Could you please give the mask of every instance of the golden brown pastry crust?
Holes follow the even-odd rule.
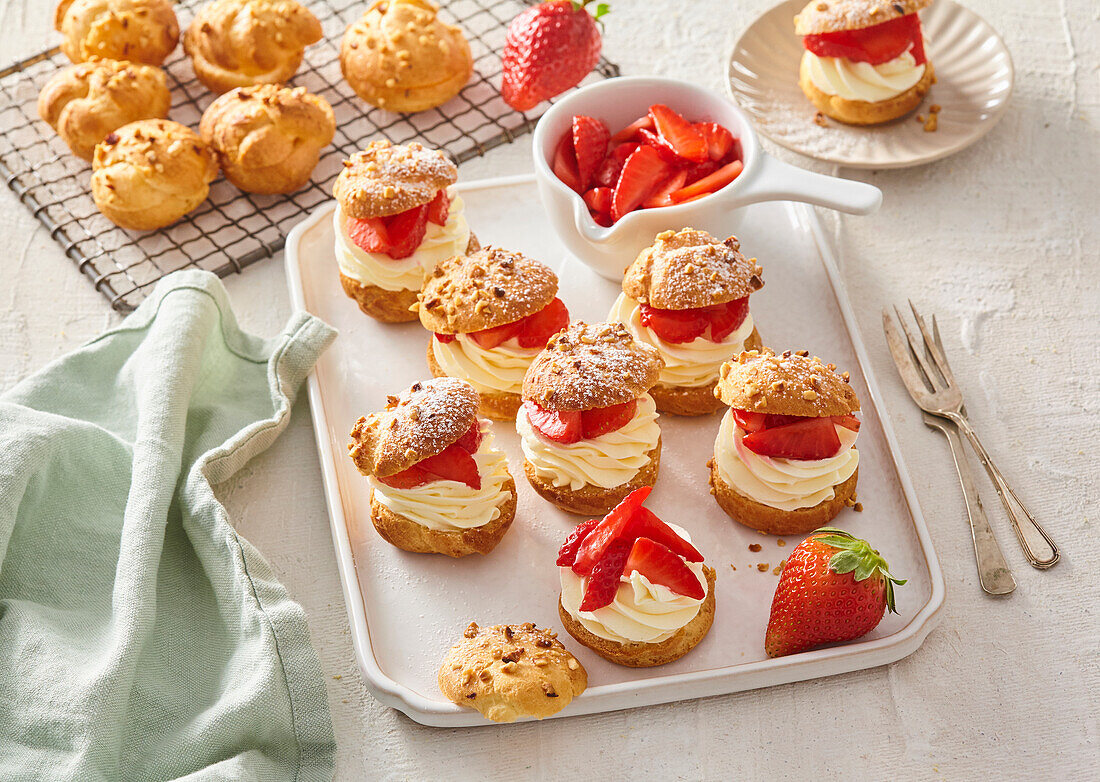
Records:
[[[392,291],[376,286],[361,283],[340,273],[340,281],[345,294],[356,302],[363,313],[381,322],[390,323],[414,322],[418,318],[414,308],[417,292],[410,289]]]
[[[458,643],[448,651],[441,664],[438,675],[439,688],[447,698],[459,705],[477,709],[488,719],[498,722],[511,722],[524,717],[544,718],[559,712],[587,688],[587,673],[582,665],[561,643],[554,632],[536,628],[532,622],[519,625],[498,625],[482,628],[471,622]]]
[[[834,499],[824,501],[813,507],[787,511],[765,505],[737,492],[722,479],[712,458],[708,462],[710,491],[723,511],[734,521],[764,534],[785,535],[806,533],[828,524],[854,498],[858,476],[858,469],[844,482],[834,487]]]
[[[61,0],[55,11],[54,26],[62,35],[61,50],[74,64],[95,58],[102,58],[160,65],[174,49],[179,39],[179,26],[170,0]]]
[[[659,438],[657,445],[648,453],[649,461],[627,482],[611,488],[605,488],[594,485],[586,485],[576,491],[567,486],[555,486],[551,481],[541,478],[528,461],[524,459],[524,472],[532,488],[542,497],[564,511],[581,515],[594,516],[605,515],[634,490],[646,486],[653,486],[656,482],[659,470],[662,444]]]
[[[139,63],[102,59],[73,65],[56,73],[41,90],[37,104],[40,117],[52,127],[75,155],[91,161],[95,146],[111,132],[131,122],[140,120],[167,117],[171,100],[165,73],[160,68]]]
[[[319,160],[321,150],[331,142],[335,131],[334,113],[327,101],[306,91],[304,87],[291,88],[268,84],[237,89],[223,95],[213,102],[203,114],[200,126],[201,137],[216,151],[225,177],[242,191],[265,194],[288,193],[298,190],[307,183]]]
[[[295,0],[215,0],[201,8],[184,34],[183,41],[184,52],[191,58],[196,77],[211,91],[221,93],[237,88],[260,84],[277,84],[289,80],[300,67],[305,47],[322,39],[322,29],[318,19]]]
[[[848,382],[846,373],[838,375],[833,364],[826,365],[819,358],[807,356],[806,351],[793,352],[787,351],[778,356],[767,347],[760,351],[755,350],[742,352],[732,360],[722,365],[716,393],[724,404],[735,409],[764,413],[810,417],[826,417],[857,412],[860,408],[858,398]]]
[[[576,640],[609,661],[628,667],[651,667],[672,662],[684,656],[702,641],[712,625],[715,611],[715,589],[716,573],[711,567],[704,565],[703,570],[708,583],[707,595],[694,619],[665,641],[655,643],[635,642],[623,644],[602,638],[590,632],[567,612],[561,603],[559,595],[558,608],[559,616],[565,629]]]
[[[168,225],[194,209],[207,198],[210,182],[217,176],[218,168],[215,154],[194,131],[178,123],[163,119],[151,119],[130,123],[112,132],[95,148],[91,181],[92,195],[99,210],[111,221],[124,228],[150,230]]]
[[[367,219],[400,213],[432,201],[440,190],[448,187],[457,181],[457,167],[445,154],[437,150],[427,148],[418,142],[412,142],[406,145],[395,145],[387,140],[375,140],[344,162],[344,167],[334,183],[333,192],[345,216],[359,219]]]
[[[811,0],[794,18],[796,34],[800,36],[866,28],[918,11],[930,5],[933,0]]]
[[[934,70],[931,62],[927,61],[923,76],[913,87],[890,99],[876,102],[854,101],[827,94],[817,89],[809,75],[807,63],[804,58],[800,70],[799,85],[811,102],[824,114],[838,121],[854,125],[870,125],[884,123],[898,118],[914,110],[921,102],[934,82]]]
[[[708,385],[696,387],[677,386],[660,383],[656,384],[649,392],[655,401],[658,411],[677,415],[690,416],[708,415],[726,407],[716,396],[715,392],[717,384],[716,380]],[[755,327],[743,344],[743,350],[760,350],[763,345],[758,331]]]
[[[657,235],[653,244],[642,251],[625,273],[621,289],[632,299],[659,309],[672,310],[695,309],[742,299],[763,286],[762,271],[755,258],[746,259],[740,251],[740,243],[736,237],[729,237],[723,243],[707,232],[691,228],[685,228],[677,232],[665,231]]]
[[[477,393],[468,382],[454,378],[435,378],[417,382],[396,396],[389,396],[385,410],[360,417],[351,432],[352,443],[348,445],[350,457],[363,475],[385,477],[398,473],[429,457],[439,454],[465,434],[476,421],[479,400]]]
[[[361,18],[347,28],[342,41],[340,58],[343,75],[355,92],[369,104],[394,112],[418,112],[443,104],[457,94],[468,81],[473,71],[473,62],[469,46],[460,28],[444,23],[437,18],[437,6],[425,0],[376,0]]]
[[[622,323],[598,323],[590,325],[582,321],[575,321],[562,331],[550,338],[545,349],[536,356],[525,376],[522,391],[523,400],[533,400],[546,410],[563,411],[584,410],[626,403],[638,398],[656,384],[664,363],[656,349],[636,341]]]
[[[431,529],[393,512],[375,500],[373,488],[371,496],[371,520],[376,530],[383,539],[398,548],[414,553],[432,553],[458,558],[473,554],[488,554],[496,547],[514,520],[517,502],[514,480],[510,476],[502,487],[502,498],[499,505],[500,515],[495,519],[482,526],[469,529],[449,531]]]
[[[479,414],[494,420],[507,421],[514,421],[522,402],[521,395],[507,392],[479,392],[480,400]],[[435,377],[443,377],[447,376],[435,358],[432,344],[433,336],[429,342],[427,349],[427,361],[431,374]]]
[[[520,253],[489,246],[471,254],[452,257],[441,262],[426,280],[418,298],[420,322],[430,331],[447,334],[470,333],[514,322],[544,309],[556,297],[559,279],[547,266]]]

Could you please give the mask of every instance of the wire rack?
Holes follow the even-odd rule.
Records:
[[[118,228],[99,213],[89,192],[90,164],[74,156],[37,113],[37,95],[46,81],[69,61],[55,48],[14,64],[0,72],[0,176],[117,311],[131,311],[162,276],[182,268],[201,268],[225,277],[278,252],[292,226],[331,195],[331,185],[341,167],[341,161],[371,138],[384,137],[398,144],[415,139],[448,152],[459,164],[531,131],[540,113],[517,113],[499,97],[500,59],[508,22],[533,0],[457,0],[446,2],[440,15],[461,26],[470,42],[475,72],[468,85],[445,106],[412,115],[394,114],[361,102],[340,75],[339,44],[344,29],[368,7],[363,0],[317,0],[305,3],[322,23],[324,39],[306,50],[304,63],[291,82],[325,98],[333,106],[337,128],[333,144],[325,150],[308,186],[287,197],[245,194],[221,178],[212,184],[208,200],[175,224],[154,232],[132,232]],[[180,46],[165,65],[172,93],[171,118],[196,129],[203,111],[216,97],[197,80]],[[183,30],[204,0],[181,0],[175,7]],[[588,80],[618,76],[618,66],[603,59]]]

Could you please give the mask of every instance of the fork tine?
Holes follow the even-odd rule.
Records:
[[[934,344],[939,350],[943,358],[943,367],[953,383],[953,377],[951,377],[951,370],[942,341],[935,314],[932,317],[932,331]],[[966,416],[966,408],[964,404],[959,411]]]
[[[909,305],[924,340],[925,348],[931,355],[933,361],[946,383],[950,386],[956,386],[952,373],[943,352],[933,339],[927,327],[923,318],[916,309],[912,301],[908,300]]]
[[[897,307],[895,305],[894,309],[899,323],[908,341],[911,354],[913,355],[924,374],[926,383],[930,386],[933,391],[940,390],[937,385],[937,381],[940,377],[926,360],[913,334],[909,328]]]
[[[906,344],[893,322],[888,310],[884,308],[882,312],[883,326],[889,350],[906,389],[917,404],[923,408],[925,404],[924,398],[930,393],[928,384],[921,370],[914,362],[911,352],[906,349]]]

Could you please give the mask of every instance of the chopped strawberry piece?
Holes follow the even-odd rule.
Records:
[[[687,160],[700,162],[708,159],[707,142],[694,126],[672,109],[662,104],[655,104],[649,108],[649,113],[653,120],[659,136],[678,156]]]
[[[579,549],[572,569],[579,575],[589,575],[596,563],[600,560],[611,543],[622,536],[644,501],[652,491],[652,487],[646,486],[633,491],[609,512],[585,540]]]
[[[562,330],[569,324],[569,314],[565,304],[556,296],[547,307],[521,320],[518,335],[518,342],[521,347],[528,348],[543,348],[550,337]]]
[[[451,480],[463,483],[474,489],[481,489],[481,480],[477,465],[471,453],[455,443],[445,449],[440,453],[420,461],[415,466],[436,477],[443,480]]]
[[[672,194],[672,200],[678,203],[684,202],[696,197],[712,193],[724,187],[734,181],[743,169],[743,164],[739,159],[727,164],[711,174],[700,179]]]
[[[495,348],[518,335],[521,327],[521,321],[516,321],[491,328],[469,333],[468,336],[478,345],[487,350]]]
[[[641,507],[636,512],[629,532],[639,537],[646,537],[669,548],[676,554],[691,562],[703,562],[703,556],[693,545],[681,537],[668,525],[647,508]]]
[[[628,402],[603,408],[595,408],[583,411],[582,416],[582,430],[584,438],[594,438],[620,429],[633,418],[637,408],[637,400],[632,400]]]
[[[416,465],[414,465],[404,470],[389,476],[376,476],[377,480],[382,483],[393,488],[404,489],[411,489],[431,482],[437,479],[435,477]]]
[[[583,197],[586,204],[592,212],[610,214],[613,190],[609,187],[598,186],[586,191]]]
[[[858,432],[860,429],[860,420],[853,415],[849,414],[833,416],[832,419],[835,424],[847,429]]]
[[[653,208],[673,205],[671,198],[671,193],[683,187],[687,180],[687,173],[684,169],[680,169],[675,173],[648,198],[642,204],[642,208]]]
[[[575,561],[578,549],[587,535],[600,523],[601,519],[591,519],[577,525],[560,548],[556,562],[559,567],[571,567]]]
[[[579,610],[584,611],[593,611],[612,603],[618,590],[624,567],[632,548],[631,540],[620,539],[611,541],[591,570]]]
[[[613,135],[611,138],[611,143],[620,143],[628,141],[638,141],[638,130],[653,130],[654,126],[653,119],[648,113]]]
[[[347,218],[346,229],[352,242],[362,250],[372,253],[386,253],[390,248],[390,242],[384,219],[380,218],[367,218],[363,219]]]
[[[748,296],[725,303],[708,307],[707,310],[710,320],[709,340],[715,343],[720,343],[734,331],[742,325],[748,313]]]
[[[877,65],[893,60],[912,47],[917,64],[924,63],[923,37],[918,14],[912,13],[869,27],[803,36],[804,47],[819,56],[840,58]]]
[[[471,454],[476,453],[482,440],[482,434],[480,424],[476,419],[469,429],[456,441],[456,445]]]
[[[601,164],[595,176],[595,184],[610,188],[614,188],[624,165],[629,156],[641,145],[631,142],[621,144],[611,149],[607,156]]]
[[[441,343],[448,344],[454,342],[457,336],[453,334],[446,334],[435,332],[434,335],[435,339]]]
[[[601,120],[585,116],[574,116],[572,122],[572,136],[579,176],[580,190],[588,188],[594,179],[597,170],[606,155],[611,132]]]
[[[426,204],[387,218],[386,225],[390,243],[390,249],[386,251],[391,258],[399,259],[411,256],[420,245],[425,235],[429,208]]]
[[[760,456],[777,457],[798,460],[816,460],[828,458],[836,455],[841,447],[833,421],[828,418],[808,418],[799,422],[773,428],[768,428],[745,436],[742,441],[747,448]]]
[[[449,215],[450,201],[445,189],[441,189],[433,200],[428,204],[428,221],[443,227],[446,223]]]
[[[734,141],[733,135],[726,127],[714,122],[695,123],[694,127],[703,137],[707,145],[708,157],[713,161],[720,161],[725,159],[733,147]]]
[[[582,438],[582,424],[581,411],[551,411],[543,409],[533,401],[525,401],[523,407],[529,421],[534,429],[544,437],[554,442],[565,444],[575,443]]]
[[[640,304],[640,322],[666,342],[677,344],[689,343],[702,336],[710,324],[709,319],[698,309],[682,310],[664,310],[651,307],[646,304]]]
[[[647,578],[651,583],[664,585],[677,594],[700,600],[705,597],[705,592],[698,579],[681,558],[668,547],[646,537],[640,537],[634,542],[626,560],[623,573],[628,574],[636,571]]]
[[[735,422],[742,430],[748,434],[763,430],[766,426],[766,422],[767,416],[762,413],[733,409],[732,414]]]
[[[552,164],[552,169],[557,177],[570,188],[578,193],[582,191],[580,177],[571,134],[566,134],[561,139],[556,149]]]
[[[670,166],[662,160],[658,152],[648,145],[641,145],[627,158],[614,189],[611,213],[613,219],[618,220],[637,207],[652,193],[656,186],[667,178],[671,172]]]

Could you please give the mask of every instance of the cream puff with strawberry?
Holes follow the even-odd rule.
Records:
[[[587,324],[579,320],[549,339],[544,350],[533,361],[523,381],[523,404],[515,420],[525,458],[524,471],[531,485],[540,496],[568,512],[590,515],[607,513],[635,489],[655,484],[659,467],[661,442],[656,404],[648,392],[656,382],[663,364],[657,350],[634,340],[621,323]]]
[[[763,286],[762,271],[755,258],[745,259],[736,236],[721,241],[706,232],[686,227],[678,232],[666,231],[657,236],[653,245],[642,251],[626,272],[622,285],[623,291],[610,310],[609,320],[623,323],[635,339],[656,349],[665,363],[658,382],[650,392],[660,411],[682,415],[709,415],[722,407],[714,394],[720,367],[733,354],[763,346],[749,308],[749,295]]]
[[[520,405],[524,377],[530,365],[552,335],[569,325],[569,312],[557,295],[558,278],[547,266],[520,253],[491,247],[470,254],[455,256],[438,265],[426,281],[417,301],[420,321],[433,335],[426,356],[432,375],[458,377],[470,383],[481,395],[481,414],[499,420],[514,420]]]
[[[721,368],[716,394],[730,408],[722,420],[710,463],[710,490],[721,507],[735,522],[767,534],[797,534],[811,531],[830,522],[854,498],[858,473],[859,454],[854,445],[861,425],[855,414],[861,407],[846,373],[837,375],[835,366],[803,352],[777,354],[766,349],[743,352]]]
[[[918,12],[929,5],[932,0],[811,0],[795,18],[796,33],[802,37],[805,48],[800,67],[799,85],[811,102],[824,114],[841,122],[857,125],[879,124],[901,117],[917,107],[935,80],[933,67],[926,54],[924,39]]]
[[[665,522],[642,505],[652,489],[647,486],[633,491],[604,518],[582,522],[571,532],[560,549],[557,561],[561,583],[558,614],[569,634],[607,660],[630,667],[646,667],[664,664],[680,658],[700,643],[712,625],[715,608],[715,570],[703,564],[703,558],[684,529]]]
[[[415,383],[399,395],[390,397],[386,409],[360,418],[351,433],[349,455],[361,473],[370,478],[372,489],[370,503],[372,524],[385,540],[402,550],[419,553],[438,553],[453,557],[489,553],[499,542],[514,520],[517,494],[503,452],[494,447],[490,422],[478,418],[479,395],[468,383],[454,378],[440,378]]]
[[[336,180],[333,191],[338,205],[334,212],[335,253],[343,289],[367,315],[384,322],[416,321],[416,313],[412,308],[426,275],[443,259],[477,249],[477,242],[465,220],[463,199],[453,186],[457,179],[457,168],[443,153],[414,142],[404,146],[382,140],[370,142],[365,149],[350,156]]]

